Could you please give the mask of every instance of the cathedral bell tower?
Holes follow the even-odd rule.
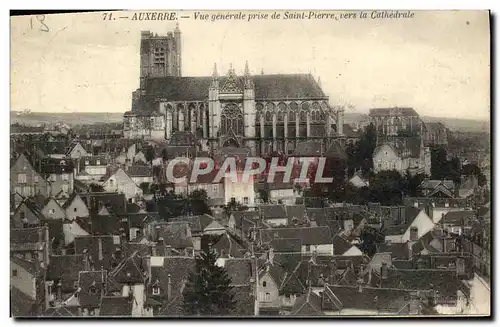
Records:
[[[209,138],[213,139],[217,138],[218,127],[220,124],[220,112],[219,89],[219,78],[216,65],[214,62],[214,67],[212,75],[212,81],[209,90],[209,101],[208,105],[209,115]]]

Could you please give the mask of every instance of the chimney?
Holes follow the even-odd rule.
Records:
[[[169,300],[170,301],[172,297],[172,287],[171,274],[168,274],[168,278],[167,291],[167,300]]]
[[[172,256],[172,249],[171,245],[166,245],[165,250],[165,255],[168,256]]]
[[[98,260],[101,261],[103,260],[103,255],[102,242],[102,238],[99,237],[98,240]]]
[[[152,256],[157,256],[157,252],[156,243],[153,243],[151,247]]]
[[[332,260],[331,262],[330,260],[330,274],[329,283],[330,285],[334,285],[336,282],[336,262]]]
[[[274,250],[271,246],[268,253],[268,260],[271,265],[273,265],[274,255]]]
[[[357,280],[358,292],[360,292],[360,294],[363,290],[363,279],[360,275]]]
[[[380,273],[382,281],[383,280],[384,280],[388,278],[388,267],[386,262],[382,262],[381,269],[381,273]]]
[[[62,285],[60,279],[57,285],[57,298],[58,300],[62,300]]]
[[[411,259],[413,255],[412,249],[414,242],[408,241],[407,243],[407,247],[408,259]]]
[[[83,252],[83,258],[85,269],[86,271],[90,271],[90,267],[89,258],[88,250],[86,249],[84,249]]]
[[[457,276],[462,276],[466,274],[465,259],[466,258],[461,257],[457,257],[456,260],[456,270]]]

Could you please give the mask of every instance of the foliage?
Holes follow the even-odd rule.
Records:
[[[184,296],[183,309],[185,314],[189,315],[206,316],[218,316],[230,314],[235,307],[236,303],[232,286],[230,286],[231,280],[224,268],[216,265],[217,255],[212,249],[201,253],[201,257],[196,259],[196,271],[191,273],[188,277],[186,285],[186,292]]]
[[[147,162],[150,163],[151,163],[155,156],[154,148],[151,146],[149,146],[144,148],[143,152]]]
[[[200,190],[195,190],[189,195],[188,200],[190,202],[191,214],[196,215],[211,214],[211,210],[208,206],[208,198],[207,194],[205,190],[199,189]]]
[[[385,242],[385,236],[383,232],[367,225],[361,232],[360,237],[360,243],[359,247],[362,252],[371,257],[377,252],[376,244],[383,243]]]
[[[142,184],[141,182],[139,186],[143,192],[143,194],[148,194],[150,190],[150,183],[146,182],[143,182]]]
[[[442,180],[447,179],[452,180],[456,183],[460,183],[460,177],[461,173],[460,166],[460,162],[458,158],[453,158],[452,160],[448,160],[447,151],[444,147],[440,146],[431,148],[431,178],[433,179]]]
[[[394,170],[388,171],[382,171],[375,175],[370,181],[370,185],[371,197],[373,202],[379,202],[383,205],[397,205],[402,203],[402,198],[406,190],[406,180],[402,177],[398,171]]]
[[[258,190],[258,195],[260,199],[263,203],[268,203],[269,201],[269,192],[268,188],[261,188],[259,189]],[[264,185],[268,185],[267,183]]]
[[[345,148],[348,156],[348,160],[349,174],[353,174],[354,169],[361,169],[365,177],[373,168],[373,153],[376,147],[377,138],[376,133],[375,126],[372,124],[366,126],[360,139],[355,145],[349,145]]]
[[[95,183],[92,183],[89,185],[91,192],[105,192],[105,190],[103,186]]]

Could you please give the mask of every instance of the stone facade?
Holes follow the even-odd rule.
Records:
[[[343,136],[343,109],[335,109],[329,106],[329,98],[325,95],[317,81],[309,74],[252,75],[246,62],[243,75],[239,77],[232,65],[224,76],[220,76],[215,65],[211,76],[199,77],[181,77],[180,70],[176,71],[165,69],[146,74],[145,66],[141,66],[141,87],[133,93],[132,110],[124,114],[124,138],[141,138],[162,141],[169,141],[172,134],[179,131],[189,131],[195,135],[197,139],[208,145],[212,150],[226,146],[251,148],[253,154],[262,154],[274,151],[289,153],[293,151],[299,141],[314,139],[323,140],[328,147],[329,140]],[[174,42],[179,59],[176,64],[180,65],[180,31],[175,34]],[[141,64],[150,59],[150,52],[145,52],[141,47]]]

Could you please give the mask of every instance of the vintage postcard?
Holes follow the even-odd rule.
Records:
[[[286,10],[264,11],[120,11],[10,15],[11,48],[10,121],[10,295],[11,317],[268,317],[272,316],[295,317],[489,317],[491,313],[491,274],[490,13],[486,11],[359,10],[351,11]]]

